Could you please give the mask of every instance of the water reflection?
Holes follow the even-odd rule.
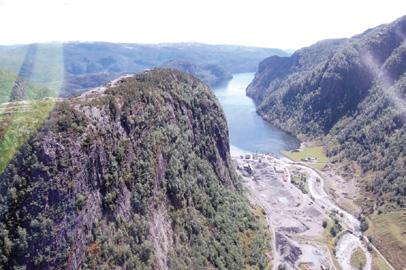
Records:
[[[216,88],[214,91],[221,103],[225,112],[230,132],[230,141],[231,145],[245,151],[260,152],[265,153],[270,152],[279,156],[282,150],[288,150],[297,148],[299,144],[298,140],[292,136],[269,124],[262,119],[256,112],[255,104],[250,98],[246,96],[245,89],[254,77],[254,73],[242,73],[240,74],[234,74],[234,78],[225,86]]]

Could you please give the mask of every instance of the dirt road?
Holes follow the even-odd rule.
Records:
[[[366,253],[367,261],[364,270],[370,270],[372,260],[364,242],[360,238],[361,234],[359,221],[349,213],[338,207],[324,190],[324,180],[318,172],[308,167],[285,160],[262,154],[232,154],[238,170],[243,179],[243,185],[247,190],[248,197],[252,203],[259,205],[263,208],[268,218],[269,224],[273,234],[273,267],[277,270],[279,265],[283,265],[287,269],[296,269],[300,267],[308,267],[308,269],[335,269],[334,258],[342,269],[353,269],[350,263],[350,259],[354,250],[359,247]],[[331,219],[332,212],[342,225],[343,231],[336,245],[336,257],[332,258],[327,246],[324,242],[324,229],[322,225],[323,221]],[[304,192],[291,182],[291,171],[305,175],[308,191]]]

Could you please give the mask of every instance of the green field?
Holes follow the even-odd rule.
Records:
[[[403,269],[406,265],[406,210],[399,211],[377,215],[377,214],[370,216],[370,227],[366,234],[371,237],[373,243],[391,264],[397,269]]]
[[[329,161],[329,159],[325,154],[323,147],[319,146],[313,146],[311,147],[306,147],[298,151],[282,151],[282,154],[291,159],[298,162],[303,162],[302,158],[303,159],[311,157],[313,157],[317,158],[317,162],[304,162],[307,164],[317,169],[322,169]]]
[[[33,70],[33,75],[31,79],[35,79],[41,75],[43,79],[43,83],[49,86],[54,86],[54,88],[49,88],[39,84],[34,84],[30,81],[26,81],[19,78],[14,74],[0,69],[0,172],[1,174],[21,145],[25,143],[36,131],[48,117],[53,108],[56,101],[53,97],[57,96],[58,90],[61,86],[61,79],[64,75],[56,76],[54,72],[49,72],[49,68],[56,66],[42,67],[37,66]],[[45,83],[45,78],[49,79],[48,83]],[[64,74],[59,69],[59,73]],[[16,85],[19,86],[13,90]]]
[[[26,102],[20,102],[5,104],[0,104],[0,172],[1,174],[22,144],[23,144],[31,137],[47,118],[54,106],[55,101],[50,99],[48,100]]]

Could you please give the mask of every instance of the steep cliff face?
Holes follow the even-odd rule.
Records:
[[[230,161],[227,126],[221,108],[210,90],[197,79],[173,70],[153,70],[140,75],[121,79],[109,87],[88,92],[79,97],[58,102],[49,118],[33,137],[22,147],[0,177],[0,264],[5,269],[24,266],[28,269],[146,269],[186,269],[207,267],[237,269],[250,265],[264,268],[268,262],[265,253],[268,249],[265,230],[261,228],[245,201],[238,191],[238,182]],[[248,248],[243,248],[239,240],[246,232],[250,233]]]
[[[302,73],[307,76],[306,72],[310,72],[311,70],[327,60],[335,50],[348,41],[345,39],[339,39],[337,40],[329,40],[321,41],[309,47],[301,49],[295,52],[291,57],[271,56],[260,63],[254,79],[247,88],[247,94],[259,103],[267,97],[271,92],[279,87],[281,87],[285,80],[293,73]]]
[[[254,80],[247,89],[247,94],[254,98],[258,106],[258,112],[270,122],[303,138],[328,138],[329,154],[341,158],[346,158],[357,161],[364,172],[374,171],[374,177],[367,185],[367,189],[380,197],[382,201],[398,206],[404,207],[406,190],[400,185],[405,178],[405,117],[406,113],[405,88],[405,55],[406,17],[403,17],[390,24],[378,26],[350,39],[332,40],[320,42],[296,52],[289,58],[273,56],[265,60],[260,64]]]

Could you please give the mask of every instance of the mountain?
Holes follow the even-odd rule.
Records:
[[[0,46],[0,68],[19,75],[20,77],[38,84],[57,84],[57,89],[62,88],[59,94],[63,96],[74,96],[88,89],[99,86],[123,74],[141,72],[147,69],[160,66],[170,61],[185,61],[197,66],[204,66],[216,73],[223,68],[226,73],[253,72],[260,61],[266,57],[273,55],[288,55],[284,51],[277,49],[224,45],[211,45],[195,43],[151,44],[128,44],[97,42],[71,42],[62,44],[56,43],[38,44],[7,46]],[[204,73],[201,79],[205,80],[208,74]]]
[[[54,102],[52,111],[35,133],[21,146],[0,176],[0,269],[201,269],[205,268],[234,269],[264,269],[268,263],[269,240],[265,223],[261,222],[241,194],[241,189],[230,159],[228,130],[222,109],[210,89],[192,76],[171,69],[155,69],[139,75],[123,77],[106,86],[85,93],[75,98],[41,101]]]
[[[406,177],[406,73],[406,15],[389,24],[381,25],[349,39],[328,40],[319,42],[309,47],[298,50],[290,57],[271,56],[260,63],[255,78],[247,90],[247,94],[253,97],[258,106],[258,112],[267,120],[273,124],[292,133],[305,140],[322,140],[326,146],[329,155],[337,161],[349,160],[354,162],[360,167],[364,191],[368,196],[361,200],[365,211],[370,213],[376,210],[403,208],[406,206],[406,186],[404,185]]]
[[[213,64],[205,65],[198,65],[188,61],[173,60],[175,61],[170,61],[161,66],[163,67],[172,68],[191,74],[200,79],[205,83],[211,87],[215,87],[225,83],[231,79],[232,79],[232,74],[224,69],[218,65]]]

